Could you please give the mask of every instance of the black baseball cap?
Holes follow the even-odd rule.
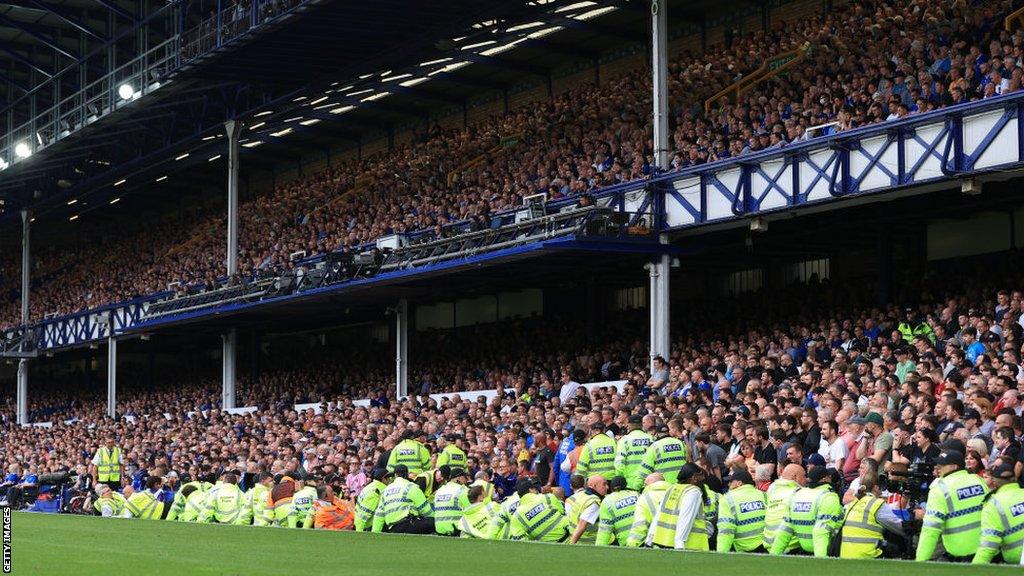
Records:
[[[815,486],[828,481],[830,476],[828,470],[823,466],[815,466],[808,471],[807,476],[809,485]]]
[[[960,467],[965,467],[965,458],[963,453],[953,450],[945,450],[938,455],[935,460],[935,465],[956,465]]]

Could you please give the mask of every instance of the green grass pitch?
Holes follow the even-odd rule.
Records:
[[[680,575],[755,576],[808,574],[826,576],[1007,574],[1020,567],[980,567],[888,561],[850,561],[801,557],[771,558],[766,556],[642,550],[505,542],[476,541],[420,536],[383,535],[208,525],[17,513],[12,518],[13,574],[40,576],[132,574],[142,576],[240,575],[304,575],[502,576],[568,574],[584,576]]]

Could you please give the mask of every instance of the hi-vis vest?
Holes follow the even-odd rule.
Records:
[[[635,506],[634,515],[627,542],[629,547],[639,547],[644,543],[650,525],[666,493],[671,485],[664,481],[656,481],[645,487]]]
[[[770,485],[767,491],[767,506],[763,538],[763,545],[766,550],[770,550],[786,515],[789,509],[790,500],[800,487],[795,481],[784,479],[778,479]]]
[[[654,546],[666,548],[675,548],[676,527],[679,515],[679,507],[684,495],[696,491],[703,504],[703,494],[701,488],[688,484],[684,485],[676,484],[667,491],[655,518],[656,525],[652,540]],[[685,550],[709,551],[709,541],[705,517],[700,511],[696,516],[684,546]]]
[[[575,531],[584,512],[593,505],[600,507],[600,500],[597,496],[582,490],[575,493],[566,499],[565,503],[571,530]],[[593,524],[588,524],[579,541],[580,542],[591,543],[595,542],[598,530],[598,521]]]
[[[100,446],[97,452],[100,461],[97,467],[97,477],[99,482],[120,482],[120,467],[121,451],[119,447],[115,446],[112,450],[108,450],[105,446]]]
[[[615,464],[617,446],[614,440],[603,432],[594,436],[582,449],[575,473],[588,479],[592,475],[600,475],[609,480],[616,475]]]
[[[853,559],[862,558],[877,558],[882,552],[878,545],[884,537],[884,529],[876,518],[876,514],[884,502],[881,498],[868,494],[856,501],[851,507],[846,516],[846,520],[841,530],[841,542],[840,557]]]
[[[464,511],[463,515],[459,522],[458,527],[461,533],[461,537],[466,538],[488,539],[492,537],[491,530],[492,519],[499,513],[499,506],[492,502],[480,502],[472,505]]]
[[[148,491],[141,491],[133,494],[126,502],[126,506],[133,518],[156,520],[160,520],[163,510],[163,503],[159,501],[156,495]]]

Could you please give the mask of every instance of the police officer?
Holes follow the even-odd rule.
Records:
[[[446,465],[452,468],[458,467],[463,469],[467,469],[467,458],[465,453],[461,447],[462,439],[461,435],[453,434],[445,437],[446,444],[436,458],[435,467]]]
[[[97,449],[91,461],[92,474],[94,483],[102,483],[108,485],[112,490],[117,491],[122,487],[122,477],[123,459],[121,449],[116,444],[115,436],[111,434],[105,438],[104,444]]]
[[[394,479],[382,492],[373,520],[373,532],[431,534],[435,532],[432,506],[419,487],[408,479],[409,470],[405,465],[399,464],[394,467]]]
[[[916,556],[917,561],[932,560],[936,554],[936,548],[940,537],[945,551],[945,559],[962,562],[970,560],[978,547],[981,535],[980,528],[982,505],[988,493],[988,489],[981,478],[964,470],[965,462],[963,453],[953,450],[943,450],[935,460],[935,473],[937,477],[930,485]]]
[[[643,474],[659,473],[663,476],[665,481],[671,484],[675,484],[679,470],[689,462],[689,451],[682,439],[684,432],[684,424],[682,418],[673,418],[661,437],[649,446],[642,461],[641,468]]]
[[[519,504],[520,496],[517,491],[510,495],[501,502],[496,514],[493,516],[490,531],[489,539],[509,539],[511,536],[511,521]]]
[[[512,539],[546,542],[565,542],[570,536],[570,525],[566,517],[562,504],[552,494],[540,494],[541,485],[534,477],[519,478],[516,484],[516,492],[519,496],[519,503],[510,521]]]
[[[665,494],[671,486],[660,473],[652,473],[645,478],[645,487],[635,506],[633,520],[627,540],[627,547],[639,547],[644,543],[649,528]]]
[[[766,551],[770,551],[785,516],[788,511],[791,498],[802,486],[806,480],[804,468],[798,464],[788,464],[784,468],[780,477],[770,485],[766,493],[766,511],[762,545]]]
[[[912,307],[907,307],[905,310],[905,316],[903,321],[899,324],[897,328],[908,345],[913,342],[914,337],[919,335],[928,338],[930,342],[935,343],[935,335],[933,330],[930,325],[923,321],[919,320],[917,315]]]
[[[245,495],[237,485],[237,476],[233,473],[225,473],[214,487],[207,492],[203,511],[198,521],[202,523],[208,523],[213,521],[223,524],[247,525],[251,522],[250,509],[246,506]]]
[[[728,552],[734,550],[738,552],[764,552],[763,537],[767,504],[765,493],[755,487],[753,479],[746,470],[738,470],[722,480],[730,489],[719,501],[719,507],[717,517],[717,533],[716,552]]]
[[[576,474],[588,478],[594,475],[600,475],[607,480],[615,476],[616,445],[614,440],[605,433],[605,427],[603,423],[597,422],[590,427],[590,439],[583,448],[577,464]]]
[[[587,481],[583,490],[578,489],[572,496],[566,499],[565,506],[572,532],[570,543],[575,544],[581,541],[590,544],[595,543],[597,535],[601,500],[608,492],[608,483],[602,475],[592,475]],[[583,477],[577,475],[574,479],[574,488],[578,487],[578,479]]]
[[[981,515],[981,539],[979,548],[973,559],[973,564],[989,564],[998,554],[1006,564],[1020,564],[1024,542],[1024,491],[1017,482],[1013,465],[999,463],[989,471],[987,482],[991,492],[983,507]]]
[[[158,476],[151,476],[147,479],[146,490],[138,491],[133,493],[127,498],[126,507],[133,518],[156,520],[166,517],[167,505],[159,500],[158,494],[162,488],[163,484],[162,478]]]
[[[849,505],[841,531],[840,558],[861,559],[876,558],[883,555],[894,558],[899,556],[899,550],[887,544],[885,540],[886,531],[903,536],[902,522],[880,495],[877,472],[870,471],[860,476],[861,484],[857,491],[856,500]]]
[[[654,441],[652,436],[643,430],[643,418],[638,415],[632,415],[629,420],[630,432],[618,441],[615,460],[615,470],[617,475],[625,479],[630,490],[635,491],[642,490],[644,483],[645,473],[642,467],[642,462],[648,448]]]
[[[601,502],[599,513],[599,524],[596,545],[601,546],[615,545],[626,546],[630,529],[632,525],[637,501],[639,497],[639,493],[627,487],[627,481],[621,476],[615,476],[608,482],[609,492]]]
[[[667,549],[709,551],[709,543],[707,522],[703,510],[705,496],[703,491],[704,471],[693,463],[688,463],[680,469],[677,478],[677,484],[671,486],[664,494],[646,535],[645,546]]]
[[[463,515],[463,511],[470,507],[466,483],[468,479],[467,473],[463,468],[457,467],[449,469],[445,464],[443,469],[448,469],[451,479],[438,489],[433,499],[435,526],[436,533],[440,535],[459,536],[458,524]]]
[[[808,486],[797,491],[791,499],[789,508],[769,553],[777,555],[796,550],[819,557],[827,557],[829,542],[833,534],[837,532],[844,516],[838,495],[832,490],[829,471],[824,467],[816,466],[808,472]]]
[[[98,498],[93,502],[93,506],[97,514],[103,517],[130,517],[131,513],[127,509],[127,501],[122,494],[113,491],[107,484],[97,484],[95,488]]]
[[[412,474],[417,475],[430,468],[430,452],[417,438],[417,433],[411,430],[405,430],[402,435],[402,439],[391,451],[386,466],[389,471],[394,472],[397,465],[403,465]],[[421,431],[419,437],[425,437]]]
[[[376,468],[371,471],[372,482],[362,489],[357,498],[356,505],[355,530],[361,532],[366,532],[372,529],[375,515],[380,499],[380,495],[387,485],[391,474],[386,468]]]
[[[467,498],[470,503],[463,513],[462,517],[459,521],[458,526],[461,537],[466,538],[489,539],[491,535],[491,527],[492,519],[498,514],[499,505],[485,498],[485,492],[482,486],[474,485],[468,489]]]
[[[316,484],[312,482],[301,481],[297,481],[298,488],[293,497],[292,503],[295,513],[295,525],[289,527],[294,527],[311,528],[314,521],[314,504],[318,496]],[[317,479],[317,481],[322,481],[322,479]]]

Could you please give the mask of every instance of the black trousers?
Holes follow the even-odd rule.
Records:
[[[385,527],[384,531],[390,533],[423,534],[435,534],[435,524],[433,518],[423,518],[408,516],[407,517],[392,525]]]

